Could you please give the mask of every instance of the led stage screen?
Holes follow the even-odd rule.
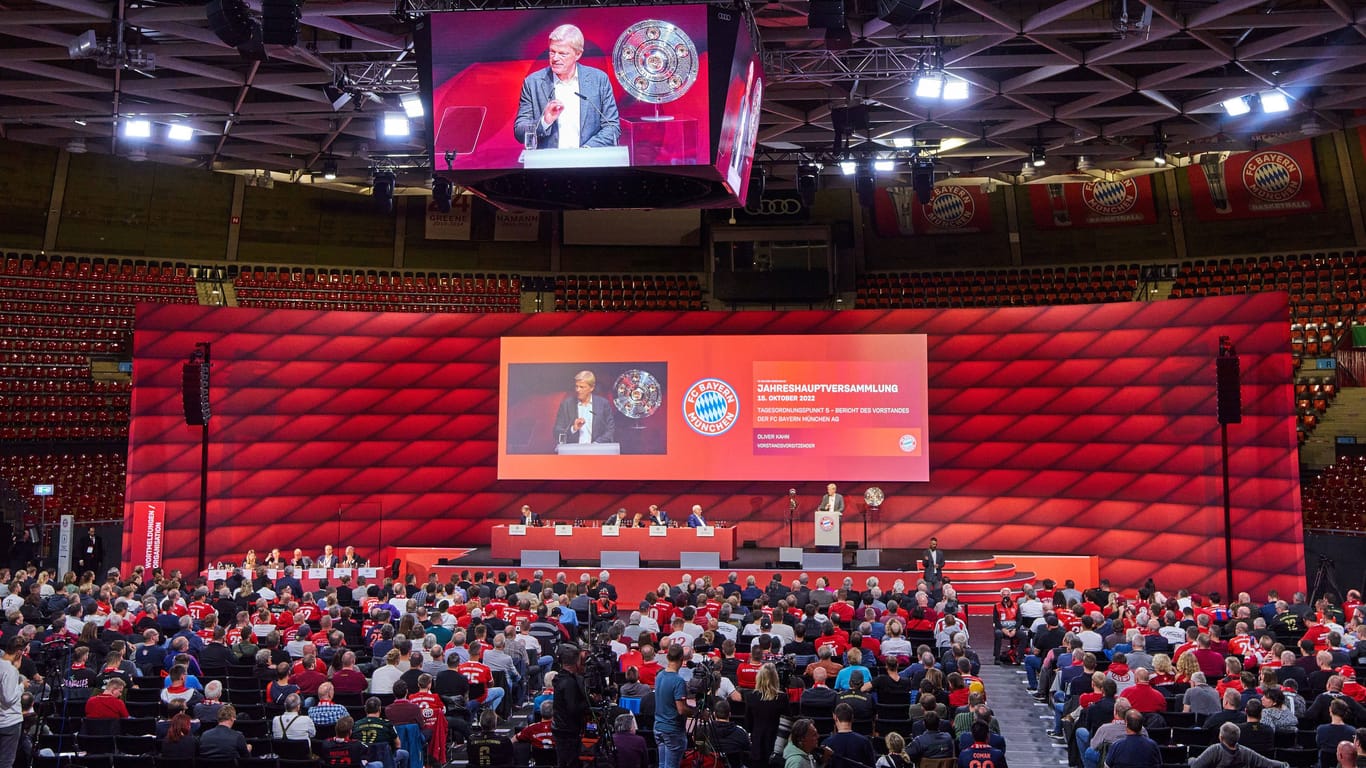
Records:
[[[1241,355],[1244,421],[1229,428],[1235,584],[1252,592],[1304,588],[1300,491],[1286,294],[1259,294],[1186,300],[1029,308],[812,312],[577,313],[420,315],[143,305],[137,311],[126,514],[132,516],[140,502],[164,502],[164,559],[170,568],[190,568],[198,545],[200,430],[183,424],[180,368],[198,341],[213,343],[214,379],[208,484],[209,554],[238,556],[249,547],[321,549],[323,543],[353,544],[370,556],[388,546],[487,546],[492,525],[513,519],[522,502],[553,519],[600,519],[621,506],[635,513],[653,502],[673,511],[701,503],[712,519],[732,521],[761,546],[787,545],[788,487],[797,488],[801,512],[813,509],[830,477],[795,470],[783,480],[613,480],[591,473],[569,480],[499,480],[499,441],[506,439],[500,366],[503,342],[572,337],[650,337],[659,342],[627,354],[545,362],[556,397],[569,393],[578,364],[612,362],[643,368],[666,361],[664,397],[677,408],[679,389],[695,383],[656,350],[675,337],[924,334],[926,344],[929,481],[877,481],[887,498],[869,533],[873,547],[919,547],[935,534],[949,550],[1094,554],[1116,585],[1137,586],[1151,575],[1167,591],[1183,586],[1223,591],[1223,502],[1214,361],[1219,335],[1232,336]],[[840,488],[858,512],[866,482],[843,482]],[[125,558],[134,553],[131,521],[124,542]],[[648,455],[594,458],[649,460]]]
[[[797,476],[846,481],[915,481],[929,478],[925,341],[923,334],[869,335],[503,338],[502,342],[499,477],[505,479],[690,479],[786,481]],[[593,384],[579,389],[579,379]],[[638,360],[647,352],[653,362]]]

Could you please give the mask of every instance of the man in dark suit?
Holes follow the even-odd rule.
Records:
[[[606,398],[594,394],[596,380],[593,372],[584,370],[574,376],[574,395],[563,400],[558,408],[554,430],[556,442],[584,444],[593,443],[615,443],[615,428],[613,410]]]
[[[90,525],[86,534],[78,542],[75,550],[77,570],[82,571],[94,571],[98,576],[104,557],[104,547],[102,538],[97,535],[95,527]]]
[[[282,594],[285,587],[289,587],[295,598],[301,598],[303,594],[303,588],[301,583],[295,575],[295,572],[292,566],[285,566],[283,572],[277,579],[274,585],[274,589],[277,595]]]
[[[704,516],[701,505],[693,505],[691,512],[687,520],[687,525],[691,528],[706,527],[708,524]]]
[[[922,553],[923,576],[927,584],[936,589],[942,584],[943,578],[942,572],[945,564],[946,557],[944,551],[938,548],[937,537],[931,537],[929,548]]]
[[[333,568],[337,567],[339,560],[338,556],[334,553],[333,545],[325,545],[324,551],[314,563],[316,567],[325,568]]]
[[[818,511],[830,511],[839,514],[843,514],[845,510],[845,502],[842,494],[837,493],[837,486],[833,483],[827,484],[827,492],[822,498]]]
[[[629,520],[627,516],[627,510],[624,508],[620,508],[607,519],[604,524],[606,526],[625,526],[629,525]]]
[[[566,24],[555,28],[549,35],[549,66],[529,74],[523,83],[514,128],[515,137],[519,143],[526,142],[528,134],[534,134],[537,149],[616,146],[620,131],[619,116],[609,77],[602,70],[578,64],[584,50],[584,37],[577,26]]]
[[[538,524],[539,519],[530,506],[524,504],[520,511],[520,515],[519,524],[526,526],[534,526]]]

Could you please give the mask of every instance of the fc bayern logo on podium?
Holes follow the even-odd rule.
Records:
[[[830,531],[834,530],[834,518],[829,515],[822,515],[819,519],[818,524],[821,531]]]
[[[724,381],[713,378],[705,378],[698,381],[688,388],[683,398],[683,408],[685,420],[694,431],[705,436],[714,436],[722,434],[729,430],[738,420],[740,407],[738,397],[733,387]]]

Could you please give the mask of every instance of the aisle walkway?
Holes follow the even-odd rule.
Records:
[[[1000,723],[1007,747],[1006,754],[1010,768],[1058,768],[1066,765],[1066,751],[1061,743],[1048,738],[1045,731],[1052,726],[1051,711],[1043,704],[1036,701],[1024,686],[1025,672],[1022,666],[1001,666],[983,663],[981,676],[988,692],[990,706]],[[989,643],[985,655],[990,655]]]

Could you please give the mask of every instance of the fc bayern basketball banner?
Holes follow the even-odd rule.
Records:
[[[879,233],[885,237],[906,236],[920,234],[964,234],[991,231],[991,218],[988,195],[981,192],[979,187],[945,184],[934,187],[929,203],[919,202],[910,186],[878,188],[875,198],[875,221]]]
[[[1151,179],[1146,176],[1113,180],[1098,179],[1082,183],[1030,185],[1030,204],[1036,228],[1053,229],[1154,224],[1156,220]]]
[[[1304,140],[1253,152],[1233,153],[1224,158],[1206,154],[1186,168],[1191,189],[1193,207],[1198,218],[1209,221],[1317,212],[1323,209],[1311,140]]]

